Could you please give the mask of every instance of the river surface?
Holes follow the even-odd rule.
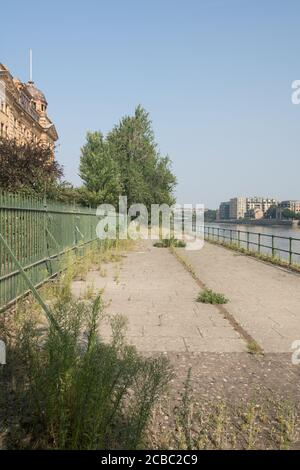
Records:
[[[232,237],[232,241],[237,241],[239,236],[241,246],[247,248],[247,237],[249,237],[249,249],[258,251],[258,247],[256,244],[260,241],[260,252],[272,255],[272,234],[273,236],[274,255],[285,260],[289,260],[289,250],[291,245],[292,251],[292,262],[300,265],[300,227],[284,226],[286,225],[276,226],[266,226],[235,224],[231,224],[205,223],[205,233],[208,233],[217,240],[219,235],[220,240],[225,239],[228,243]],[[215,230],[211,229],[215,226]],[[249,231],[249,235],[245,233]],[[241,233],[238,235],[238,230]],[[290,242],[290,236],[292,239]]]

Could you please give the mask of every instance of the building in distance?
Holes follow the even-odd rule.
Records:
[[[287,201],[282,201],[279,205],[280,208],[283,209],[288,209],[296,213],[300,213],[300,201],[298,200],[285,200]]]
[[[0,137],[11,139],[21,144],[27,141],[43,145],[49,146],[54,150],[55,143],[58,139],[58,135],[55,126],[47,114],[47,101],[44,94],[36,87],[32,80],[27,83],[23,83],[18,79],[13,77],[5,66],[0,63],[0,79],[2,86],[2,90],[5,90],[5,96],[1,98],[0,113]]]
[[[266,213],[270,207],[278,205],[278,201],[274,198],[252,197],[235,197],[226,202],[222,202],[219,207],[218,215],[220,220],[237,220],[247,218],[258,219],[263,218]]]

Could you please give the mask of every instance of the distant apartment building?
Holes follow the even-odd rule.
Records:
[[[284,209],[288,209],[296,213],[300,213],[300,201],[298,200],[285,200],[287,201],[282,201],[279,205],[280,208]]]
[[[252,198],[246,198],[246,208],[247,212],[252,210],[259,209],[263,214],[264,215],[270,207],[278,205],[278,201],[276,199],[272,198],[254,197],[250,197]]]
[[[219,207],[219,220],[225,220],[230,219],[235,220],[247,217],[251,218],[256,219],[262,218],[270,207],[278,205],[278,201],[274,198],[252,197],[236,197],[231,199],[227,202],[222,202]],[[299,213],[300,211],[300,205],[299,207]]]
[[[54,147],[55,142],[58,138],[57,132],[55,126],[47,115],[47,102],[44,95],[35,85],[31,80],[25,84],[18,79],[13,77],[5,66],[0,63],[0,80],[2,87],[2,91],[5,90],[5,97],[1,99],[0,112],[0,137],[4,137],[9,139],[13,139],[20,143],[31,141]]]
[[[219,207],[218,216],[219,220],[226,220],[230,218],[230,203],[228,202],[222,202]]]
[[[229,215],[230,219],[239,219],[244,218],[247,209],[246,202],[246,198],[244,197],[234,197],[236,198],[231,198],[229,204]]]

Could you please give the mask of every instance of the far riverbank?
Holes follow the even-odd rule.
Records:
[[[229,225],[227,224],[241,225],[262,226],[282,226],[295,227],[299,226],[298,222],[296,219],[295,221],[289,220],[267,219],[258,219],[254,220],[250,219],[251,220],[244,219],[246,220],[223,220],[214,222],[212,223],[220,224],[224,224]]]

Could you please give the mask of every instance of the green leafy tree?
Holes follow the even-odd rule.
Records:
[[[81,148],[80,169],[80,176],[84,183],[84,187],[79,190],[81,201],[95,205],[103,203],[107,203],[116,205],[118,201],[118,197],[122,192],[122,186],[120,174],[120,169],[118,164],[112,156],[110,152],[110,147],[107,141],[104,140],[103,135],[99,132],[88,132],[85,145]]]
[[[292,219],[296,218],[296,213],[293,211],[287,208],[282,210],[282,217],[288,219]]]
[[[277,215],[277,211],[278,207],[279,206],[273,205],[269,207],[265,214],[264,218],[271,219],[276,219]]]
[[[45,194],[49,188],[59,180],[63,173],[62,168],[57,162],[53,156],[53,152],[49,147],[43,146],[34,142],[26,142],[19,144],[14,140],[0,137],[0,188],[6,190],[24,192],[30,194]]]
[[[141,106],[137,106],[134,116],[125,116],[120,122],[108,135],[107,140],[110,149],[110,153],[114,160],[119,165],[123,193],[128,199],[128,205],[135,203],[143,203],[149,207],[153,203],[164,203],[171,204],[175,202],[173,195],[173,191],[176,184],[176,178],[172,173],[170,167],[170,158],[160,156],[155,140],[149,115]]]
[[[207,222],[212,222],[216,221],[217,210],[208,209],[204,212],[204,221]]]

